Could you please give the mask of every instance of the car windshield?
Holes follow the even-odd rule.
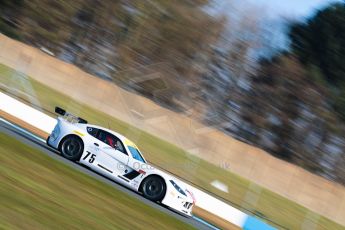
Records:
[[[127,145],[129,146],[127,146],[131,153],[134,159],[135,159],[141,162],[146,163],[144,159],[138,149],[134,147]]]

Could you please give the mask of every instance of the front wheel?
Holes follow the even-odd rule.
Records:
[[[80,158],[83,152],[83,144],[82,140],[78,137],[74,136],[69,136],[63,140],[61,147],[61,150],[62,156],[72,161],[78,161]]]
[[[150,176],[144,180],[142,186],[142,190],[144,197],[148,199],[157,202],[155,201],[160,201],[164,198],[166,191],[166,186],[164,181],[161,177],[157,176]]]

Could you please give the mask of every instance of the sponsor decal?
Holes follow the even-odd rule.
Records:
[[[145,175],[147,173],[143,170],[139,169],[138,173],[139,172],[141,174]]]
[[[124,142],[126,145],[131,146],[135,148],[137,148],[137,146],[131,141],[127,139],[125,139]]]
[[[76,134],[80,136],[84,136],[84,134],[76,130],[72,131]]]
[[[135,178],[141,174],[137,171],[134,170],[130,172],[123,175],[125,177],[131,180]]]

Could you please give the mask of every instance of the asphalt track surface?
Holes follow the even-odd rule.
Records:
[[[186,217],[156,203],[149,201],[139,194],[96,173],[76,163],[70,161],[64,158],[55,150],[48,146],[38,138],[34,136],[28,132],[7,123],[5,123],[1,118],[0,123],[0,133],[4,133],[15,138],[23,143],[33,147],[38,150],[42,152],[50,157],[59,161],[76,169],[81,172],[91,176],[96,179],[108,184],[132,197],[136,198],[140,202],[142,202],[167,214],[174,217],[179,220],[191,225],[197,229],[206,230],[211,230],[218,229],[201,220],[196,217]]]

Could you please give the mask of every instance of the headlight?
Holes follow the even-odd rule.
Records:
[[[185,196],[187,196],[185,192],[172,180],[170,180],[171,183],[177,191],[181,194]]]

